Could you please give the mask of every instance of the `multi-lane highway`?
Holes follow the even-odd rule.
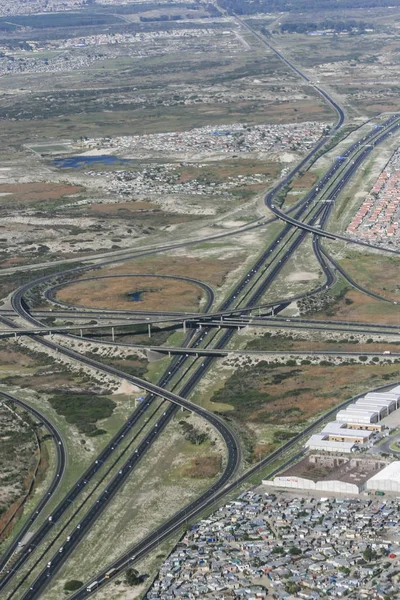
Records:
[[[188,331],[184,347],[162,349],[177,354],[157,384],[152,384],[83,355],[53,340],[35,337],[39,333],[64,333],[76,330],[80,326],[66,327],[44,326],[39,319],[43,313],[32,315],[26,300],[27,292],[36,287],[47,288],[48,297],[54,302],[54,291],[76,276],[95,268],[137,257],[159,252],[161,248],[125,253],[96,264],[76,267],[62,273],[63,283],[57,283],[54,275],[40,277],[16,290],[11,299],[13,313],[28,325],[22,328],[9,318],[10,313],[2,314],[1,319],[8,329],[2,330],[5,336],[10,332],[32,336],[44,348],[92,368],[132,382],[148,392],[145,400],[77,482],[70,489],[47,520],[37,529],[29,543],[20,550],[11,570],[0,578],[0,586],[11,599],[23,588],[22,600],[32,600],[38,597],[100,516],[156,439],[161,436],[177,406],[182,406],[196,413],[216,429],[225,441],[227,452],[226,466],[220,478],[204,493],[187,507],[179,511],[160,528],[143,540],[114,564],[116,574],[153,549],[156,544],[181,527],[186,520],[195,516],[238,484],[233,481],[241,460],[240,443],[236,435],[222,419],[186,399],[218,355],[228,352],[227,346],[236,329],[251,324],[257,326],[272,326],[273,320],[245,316],[261,304],[263,296],[310,233],[316,235],[313,246],[326,280],[308,294],[318,293],[333,283],[335,278],[329,265],[332,260],[320,246],[320,236],[349,241],[345,237],[327,233],[325,229],[334,201],[372,150],[399,127],[400,120],[396,114],[386,121],[379,131],[373,130],[361,140],[349,146],[344,155],[346,160],[336,161],[313,189],[293,210],[293,217],[283,212],[274,203],[279,192],[332,140],[324,137],[316,146],[266,197],[266,204],[277,217],[285,222],[277,236],[262,252],[250,270],[243,276],[216,312],[209,312],[214,299],[212,288],[197,280],[188,280],[204,289],[207,300],[204,315],[174,315],[164,313],[143,318],[142,322],[164,320],[190,321],[203,327],[200,332]],[[116,455],[125,461],[116,473],[109,469],[107,485],[88,505],[80,499],[82,490],[94,482],[106,465],[116,464]],[[238,479],[242,482],[258,468],[264,468],[298,444],[302,437],[317,425],[314,424]],[[68,532],[63,528],[46,547],[42,544],[50,538],[56,524],[63,524],[73,502],[82,515],[78,526]],[[150,426],[149,432],[119,454],[120,448],[142,417]],[[339,116],[333,132],[339,131],[344,119],[344,112],[323,89],[316,88]],[[10,585],[16,572],[23,570],[28,559],[41,547],[45,548],[23,573],[23,577],[13,589]],[[163,398],[166,403],[164,411],[153,421],[158,409],[154,403],[157,398]],[[299,75],[309,82],[308,78],[277,51],[273,49],[282,60]],[[162,251],[198,242],[191,241],[163,246]],[[295,323],[287,319],[278,321],[280,327],[293,328]],[[379,331],[397,335],[392,327],[378,325]],[[91,592],[83,589],[72,598],[86,598]],[[11,545],[0,564],[5,565],[13,551]],[[103,572],[97,579],[99,587],[107,583]],[[300,320],[296,326],[310,328],[310,321]],[[337,332],[346,326],[350,331],[349,324],[336,323]],[[252,228],[266,226],[264,220],[251,225]],[[120,326],[126,325],[127,314],[122,314]],[[329,323],[321,323],[321,328],[329,332]],[[104,312],[100,311],[99,318],[112,316]],[[37,517],[31,514],[29,528]],[[237,234],[248,231],[248,227],[239,229]],[[263,38],[257,34],[258,38],[270,48]],[[41,568],[47,559],[48,567]],[[101,322],[96,328],[105,327]],[[360,325],[362,333],[367,329]],[[316,205],[315,199],[323,200]],[[368,330],[373,333],[372,324]]]

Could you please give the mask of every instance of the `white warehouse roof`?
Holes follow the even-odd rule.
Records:
[[[357,402],[357,408],[359,408],[363,410],[368,410],[366,411],[373,410],[375,411],[379,414],[380,418],[387,415],[388,411],[388,409],[387,405],[379,406],[371,406],[367,401],[359,400]]]
[[[321,433],[322,436],[331,435],[339,435],[345,437],[352,437],[367,438],[371,437],[372,433],[371,431],[352,429],[347,428],[344,423],[336,421],[332,422],[329,422],[324,428]]]
[[[373,414],[379,412],[373,407],[369,407],[371,408],[361,406],[356,404],[352,404],[344,410],[349,413],[354,413],[363,412]]]
[[[358,410],[353,408],[339,411],[336,417],[338,421],[342,421],[348,423],[369,424],[375,422],[378,418],[378,413],[375,411],[362,410],[360,406]]]
[[[367,481],[366,488],[370,490],[392,491],[396,492],[400,492],[400,461],[394,461],[372,477]]]
[[[367,404],[371,406],[381,406],[379,407],[384,406],[389,407],[397,404],[395,399],[386,398],[378,397],[374,398],[366,396],[361,398],[356,401],[356,404]]]
[[[400,394],[391,392],[381,392],[377,393],[370,393],[366,394],[365,398],[378,398],[395,400],[397,403],[400,399]]]
[[[324,433],[341,433],[346,430],[347,426],[347,424],[343,422],[335,421],[331,421],[333,422],[328,422],[325,426],[323,430]]]
[[[305,446],[312,449],[324,450],[330,452],[351,452],[354,446],[354,442],[339,442],[326,440],[321,434],[315,434],[310,437],[310,439],[306,442]]]

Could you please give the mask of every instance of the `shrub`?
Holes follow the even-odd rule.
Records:
[[[64,586],[64,590],[68,592],[73,591],[75,591],[79,589],[84,585],[82,581],[76,580],[69,580],[71,581],[67,581]]]

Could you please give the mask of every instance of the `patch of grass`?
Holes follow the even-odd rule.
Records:
[[[97,421],[110,417],[113,413],[116,403],[104,396],[92,394],[80,394],[61,392],[54,390],[53,395],[49,400],[51,406],[55,409],[57,413],[63,415],[69,423],[76,425],[80,432],[92,435],[98,435],[100,431],[105,434],[104,430],[97,429],[96,424]]]
[[[70,592],[75,591],[79,589],[83,586],[83,582],[78,580],[70,580],[66,582],[64,586],[64,591],[66,592]]]
[[[207,455],[192,458],[182,471],[182,475],[194,479],[214,478],[220,471],[222,462],[221,457],[216,455]]]

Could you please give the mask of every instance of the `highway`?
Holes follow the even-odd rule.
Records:
[[[42,498],[34,509],[34,514],[27,518],[19,532],[18,538],[13,541],[2,556],[0,567],[0,578],[4,569],[12,566],[12,559],[19,549],[19,545],[28,533],[37,515],[41,513],[61,483],[66,467],[66,451],[65,444],[60,433],[50,420],[41,412],[25,402],[11,394],[1,391],[0,396],[5,401],[19,406],[33,415],[38,421],[36,422],[43,424],[52,436],[54,442],[56,459],[54,474],[48,487]],[[28,493],[20,507],[25,503],[32,490],[30,489]],[[8,526],[8,522],[0,533]]]
[[[95,476],[98,470],[111,456],[122,442],[125,436],[150,407],[154,399],[160,397],[171,404],[127,459],[83,517],[79,525],[62,542],[62,551],[57,550],[51,558],[49,567],[42,569],[23,596],[23,600],[32,600],[37,597],[87,533],[92,525],[121,487],[150,446],[161,434],[177,406],[182,406],[204,418],[221,433],[228,451],[226,468],[220,478],[202,495],[136,546],[129,555],[124,555],[117,564],[119,571],[147,553],[158,543],[180,528],[184,522],[198,514],[256,471],[250,469],[243,477],[233,481],[241,460],[240,444],[235,434],[222,419],[192,403],[187,398],[217,356],[229,351],[226,347],[236,328],[248,325],[250,320],[242,315],[257,307],[266,291],[279,275],[286,264],[309,234],[332,236],[316,226],[318,221],[324,225],[328,218],[332,204],[313,205],[313,200],[321,195],[322,191],[329,190],[329,200],[336,198],[369,153],[358,142],[350,147],[348,157],[354,157],[353,162],[346,166],[338,160],[307,197],[296,206],[293,218],[275,208],[272,200],[304,166],[330,141],[324,137],[309,154],[266,197],[266,203],[275,215],[286,223],[276,238],[260,255],[253,267],[242,278],[216,313],[212,315],[208,312],[214,298],[212,289],[196,279],[191,281],[202,286],[207,296],[207,306],[204,315],[195,317],[200,325],[203,318],[203,331],[187,334],[187,345],[178,349],[161,349],[170,352],[179,349],[179,356],[175,357],[157,385],[150,383],[92,359],[47,339],[35,337],[35,333],[63,332],[76,330],[80,326],[60,327],[44,327],[31,313],[23,296],[35,286],[47,286],[55,278],[54,274],[41,277],[19,288],[11,297],[13,312],[30,324],[23,333],[31,336],[44,347],[92,368],[132,382],[149,393],[144,402],[90,467],[85,474],[71,489],[52,514],[52,520],[44,523],[35,534],[34,542],[23,548],[13,571],[0,581],[0,590],[5,587],[30,554],[40,544],[79,496],[82,490]],[[318,421],[253,468],[258,469],[271,464],[301,440],[304,435],[318,425]],[[132,254],[124,254],[94,265],[72,268],[61,275],[70,278],[86,271],[132,258]],[[326,281],[309,294],[319,292],[334,282],[334,276],[317,241],[315,245]],[[385,140],[390,132],[399,127],[395,116],[386,122],[383,133],[373,132],[363,140],[375,139],[375,145]],[[338,113],[338,121],[333,131],[339,130],[344,120],[343,110],[322,90],[318,90]],[[180,247],[180,243],[135,253],[136,257]],[[3,315],[0,319],[17,334],[22,329]],[[270,321],[252,318],[250,322],[256,326],[272,326]],[[307,79],[299,70],[278,53],[281,59],[298,74]],[[185,379],[179,393],[166,389],[168,385],[178,386]],[[73,598],[84,598],[90,594],[81,589]],[[236,312],[239,318],[235,321],[225,317]],[[66,285],[65,279],[62,283],[47,289],[52,290]],[[190,362],[191,354],[204,357]],[[280,327],[295,327],[286,321]],[[264,221],[251,226],[260,227],[266,225]],[[12,598],[18,587],[7,598]],[[219,316],[221,321],[211,321]],[[126,321],[121,321],[121,326],[126,326]],[[104,575],[100,584],[105,585]]]

